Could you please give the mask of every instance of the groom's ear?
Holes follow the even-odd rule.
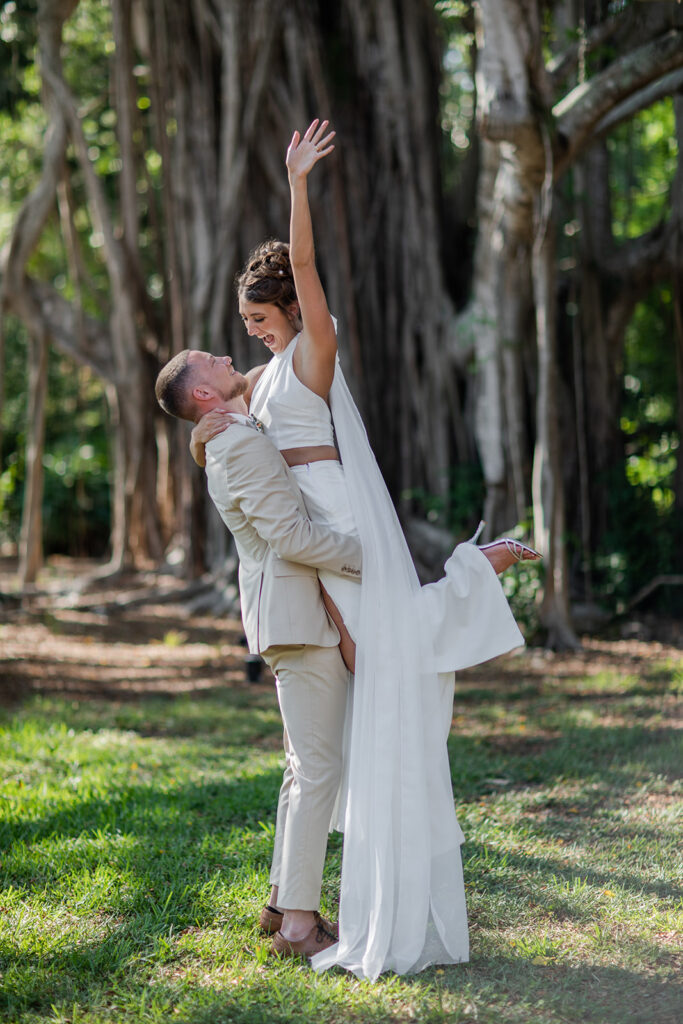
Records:
[[[213,389],[208,385],[201,383],[193,386],[191,394],[193,399],[198,402],[204,402],[209,400],[214,397]]]

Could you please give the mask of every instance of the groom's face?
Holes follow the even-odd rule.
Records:
[[[207,352],[194,350],[190,353],[187,360],[188,366],[192,367],[193,377],[193,387],[204,386],[214,391],[217,397],[225,402],[245,393],[248,388],[248,380],[235,369],[230,356],[217,357]]]

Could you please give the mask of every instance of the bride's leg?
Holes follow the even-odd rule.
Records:
[[[323,599],[328,613],[339,630],[340,636],[340,642],[339,646],[343,661],[350,672],[355,673],[355,662],[356,646],[348,631],[338,608],[322,584],[320,584]]]

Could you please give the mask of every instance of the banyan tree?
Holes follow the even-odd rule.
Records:
[[[30,579],[39,561],[41,439],[46,350],[53,345],[105,381],[115,443],[110,564],[157,564],[172,550],[189,573],[223,562],[228,541],[205,505],[202,476],[188,457],[186,428],[164,418],[154,403],[153,382],[160,364],[185,346],[230,353],[245,368],[263,357],[236,317],[233,280],[245,254],[262,237],[287,235],[288,193],[283,158],[291,131],[319,115],[332,119],[339,148],[311,182],[317,254],[331,309],[339,318],[340,354],[390,490],[409,519],[412,494],[431,495],[447,511],[458,467],[476,460],[481,465],[488,536],[509,528],[533,511],[536,544],[546,557],[542,617],[552,643],[573,643],[566,536],[570,527],[587,561],[605,523],[604,494],[593,482],[618,448],[619,355],[626,324],[643,289],[661,277],[681,280],[681,188],[658,228],[619,247],[611,234],[606,138],[615,125],[682,87],[683,9],[678,3],[598,3],[591,0],[482,0],[474,5],[412,0],[193,0],[114,0],[98,5],[103,28],[93,76],[75,74],[70,49],[90,0],[37,0],[37,55],[46,121],[41,173],[17,217],[2,271],[3,308],[22,318],[30,337],[30,438],[23,539],[24,577]],[[452,7],[470,31],[478,140],[454,197],[441,174],[440,90],[447,39],[441,18]],[[32,259],[49,224],[63,240],[64,266],[59,282],[36,272]],[[577,247],[570,275],[558,268],[557,236],[569,221],[576,227]],[[90,134],[105,124],[113,131],[112,158],[103,170]],[[580,314],[569,320],[557,297],[569,286]],[[459,212],[461,248],[453,245],[454,209]],[[89,252],[97,248],[98,275],[89,273]]]

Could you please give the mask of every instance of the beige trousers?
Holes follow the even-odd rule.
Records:
[[[283,909],[318,910],[322,878],[330,821],[340,782],[342,766],[342,743],[349,675],[337,647],[321,647],[310,645],[294,645],[289,647],[271,647],[262,654],[276,676],[278,698],[284,725],[286,764],[278,804],[274,850],[270,881],[279,887],[278,906]]]

